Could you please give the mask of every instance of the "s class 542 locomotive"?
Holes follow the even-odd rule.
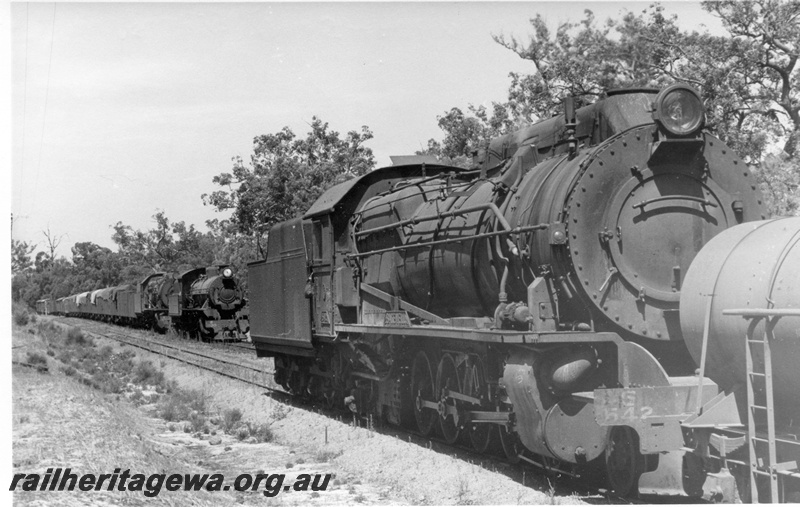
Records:
[[[271,228],[266,258],[249,266],[251,336],[259,356],[274,357],[277,382],[293,393],[340,405],[346,398],[352,408],[454,443],[460,439],[482,453],[498,441],[508,458],[575,475],[601,467],[617,494],[675,494],[732,500],[735,491],[754,499],[780,482],[772,499],[797,489],[797,440],[775,446],[776,434],[786,435],[796,419],[783,409],[778,421],[758,417],[747,422],[747,385],[755,398],[772,397],[772,385],[751,379],[765,374],[764,352],[745,357],[745,331],[727,329],[721,321],[751,318],[756,336],[774,315],[721,316],[733,306],[773,309],[754,287],[746,300],[723,303],[718,274],[732,291],[745,263],[720,264],[716,256],[731,257],[740,242],[734,239],[717,246],[714,255],[702,255],[705,245],[731,227],[741,240],[755,230],[785,230],[778,235],[763,232],[742,258],[759,259],[755,247],[784,238],[773,250],[784,253],[760,262],[798,263],[798,221],[748,225],[766,216],[751,169],[727,146],[704,129],[704,108],[697,94],[685,85],[674,85],[661,91],[646,89],[615,91],[593,104],[576,110],[571,99],[565,101],[563,114],[494,140],[470,170],[422,162],[381,168],[331,188],[302,216]],[[788,270],[776,270],[772,279],[780,281],[785,320],[800,308],[800,290]],[[775,376],[791,382],[779,397],[784,404],[800,386],[784,361]],[[797,336],[782,352],[798,358]],[[797,329],[797,319],[782,329]],[[753,286],[766,282],[754,275]]]

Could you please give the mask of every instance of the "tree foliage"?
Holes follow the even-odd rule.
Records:
[[[763,117],[780,126],[779,136],[784,140],[783,151],[791,157],[795,157],[800,129],[800,74],[797,63],[800,52],[800,1],[760,0],[703,2],[705,9],[717,15],[733,38],[727,43],[730,60],[728,67],[735,70],[735,80],[732,84],[740,103],[736,120],[746,121],[750,117]]]
[[[620,19],[599,23],[588,9],[579,23],[561,23],[553,32],[539,14],[530,20],[532,32],[525,37],[494,35],[494,40],[533,65],[531,74],[511,73],[507,102],[493,104],[491,115],[483,108],[469,107],[469,115],[456,108],[439,117],[439,125],[444,133],[444,141],[430,140],[426,152],[451,160],[467,156],[488,138],[505,133],[523,124],[546,118],[559,110],[563,97],[574,96],[579,106],[593,102],[609,89],[628,87],[663,87],[674,82],[688,83],[697,88],[707,107],[707,126],[753,165],[765,161],[771,146],[779,145],[785,154],[758,168],[758,174],[769,202],[786,204],[773,206],[770,211],[777,214],[796,209],[800,201],[792,172],[797,170],[796,149],[800,133],[800,75],[796,66],[800,46],[800,0],[706,1],[702,7],[721,19],[727,35],[681,30],[677,16],[668,16],[660,5],[655,4],[637,13],[629,12]]]
[[[787,216],[800,214],[800,158],[796,157],[791,158],[784,153],[780,155],[768,155],[758,168],[755,174],[761,184],[766,206],[774,216]]]
[[[163,211],[158,211],[152,216],[156,226],[146,231],[136,230],[119,222],[115,224],[112,239],[119,248],[119,252],[126,265],[152,272],[168,270],[177,271],[193,267],[210,265],[216,263],[220,239],[211,234],[198,232],[193,224],[188,226],[183,221],[171,223]]]
[[[122,262],[119,255],[115,255],[109,248],[99,246],[91,242],[78,242],[71,248],[73,269],[72,275],[79,280],[78,285],[81,290],[94,290],[119,284],[121,281],[120,274]]]
[[[468,167],[470,163],[470,158],[483,146],[489,142],[492,138],[507,132],[520,125],[514,121],[508,111],[503,105],[495,103],[490,114],[485,106],[476,107],[472,105],[468,106],[469,116],[460,109],[455,107],[441,116],[437,117],[439,127],[447,134],[442,142],[430,138],[427,148],[416,153],[436,156],[444,163],[461,167]]]
[[[90,242],[78,242],[71,248],[72,258],[68,259],[61,257],[52,260],[47,252],[40,251],[36,254],[35,269],[29,269],[16,273],[12,279],[12,299],[23,301],[32,306],[36,300],[46,297],[57,298],[77,293],[121,284],[124,280],[121,276],[122,261],[119,255],[109,249]]]
[[[258,255],[256,243],[253,238],[238,233],[228,220],[213,220],[205,222],[210,231],[204,233],[197,230],[194,225],[186,225],[185,221],[171,222],[161,210],[152,216],[156,225],[148,231],[135,230],[131,227],[118,222],[114,227],[113,241],[117,244],[123,265],[122,271],[126,279],[133,280],[140,279],[150,273],[160,271],[180,272],[198,267],[225,264],[232,265],[242,283],[246,283],[246,263],[256,260]]]
[[[34,247],[22,243],[12,245],[12,258],[16,247],[18,260],[12,281],[12,297],[32,305],[39,299],[64,297],[71,294],[140,281],[148,275],[158,271],[181,272],[190,269],[220,264],[231,264],[246,290],[246,264],[257,259],[257,247],[254,238],[234,234],[234,228],[226,221],[208,221],[209,231],[204,233],[182,221],[172,223],[162,210],[153,214],[154,226],[148,230],[136,230],[119,222],[114,227],[112,239],[117,246],[117,251],[89,242],[77,242],[71,249],[71,258],[54,257],[47,251],[39,251],[32,262],[31,257]]]
[[[343,137],[315,116],[310,124],[311,129],[305,138],[298,138],[287,126],[277,133],[261,135],[254,139],[254,151],[247,166],[240,157],[235,157],[232,171],[219,174],[213,178],[213,183],[224,188],[202,196],[204,204],[214,206],[218,211],[233,210],[232,223],[241,234],[260,234],[276,223],[293,217],[304,212],[325,190],[335,184],[350,178],[362,175],[375,167],[374,157],[371,150],[363,144],[374,136],[366,126],[359,131],[350,131]]]
[[[12,275],[26,273],[33,265],[33,261],[31,256],[37,245],[32,245],[26,242],[12,239],[11,244],[11,265]]]

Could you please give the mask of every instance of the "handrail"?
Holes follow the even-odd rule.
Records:
[[[746,308],[722,310],[723,315],[741,316],[750,321],[745,338],[745,349],[748,420],[747,426],[749,447],[749,468],[751,495],[751,503],[761,503],[760,493],[757,487],[757,475],[770,477],[769,485],[770,503],[781,502],[781,489],[778,475],[781,470],[798,470],[796,461],[778,463],[776,444],[771,342],[775,340],[773,327],[776,321],[784,317],[800,317],[800,309],[774,308]],[[753,406],[766,410],[767,426],[768,464],[764,465],[758,455],[756,445],[757,436],[755,416]],[[764,378],[764,392],[760,395],[766,397],[763,405],[757,406],[755,398],[758,392],[753,386],[753,374],[761,374]],[[755,372],[757,362],[753,358],[751,343],[763,346],[763,372]],[[756,328],[762,320],[766,321],[763,340],[754,340],[753,336]]]
[[[717,207],[718,205],[708,200],[692,196],[678,195],[669,195],[654,198],[637,203],[632,205],[632,208],[643,208],[648,205],[657,202],[668,200],[687,200],[700,203],[705,206]]]
[[[491,210],[505,230],[510,230],[511,226],[494,203],[487,203],[483,204],[471,206],[451,211],[438,213],[430,216],[410,218],[389,224],[356,232],[354,236],[359,237],[385,230],[396,229],[408,225],[414,225],[418,223],[443,219],[466,214],[476,211],[480,211]]]
[[[800,317],[800,309],[771,309],[749,308],[743,309],[730,309],[721,311],[723,315],[735,315],[742,316],[746,318],[782,317]]]
[[[370,234],[387,230],[395,229],[409,225],[414,225],[421,222],[437,221],[478,211],[491,211],[504,231],[495,231],[507,234],[517,234],[521,232],[519,227],[513,229],[505,217],[494,203],[484,203],[445,212],[440,212],[435,215],[411,218],[361,231],[354,232],[354,237],[357,238]],[[516,256],[518,251],[515,243],[509,238],[505,238],[511,252]],[[480,234],[469,237],[459,238],[458,241],[462,241],[466,239],[476,239],[480,237],[490,237]],[[417,246],[439,244],[435,242],[429,243],[421,243],[414,245]],[[547,228],[548,224],[541,224],[532,227],[541,228]],[[347,256],[351,258],[363,256],[360,254],[356,256]],[[449,240],[442,240],[445,242],[452,242]]]
[[[443,244],[453,243],[492,237],[510,234],[517,234],[531,231],[547,229],[550,224],[537,224],[537,225],[518,227],[510,230],[506,230],[448,239],[409,244],[366,252],[346,255],[346,258],[351,259],[366,257],[372,255],[377,255],[389,252],[414,248],[425,247]]]

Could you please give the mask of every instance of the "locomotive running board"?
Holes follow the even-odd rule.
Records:
[[[597,343],[616,343],[623,347],[629,342],[623,342],[616,334],[607,332],[562,332],[542,333],[469,328],[447,325],[430,325],[392,326],[357,324],[337,324],[336,328],[337,332],[343,333],[379,335],[403,335],[409,337],[428,337],[457,339],[490,343],[520,344]]]
[[[430,312],[411,304],[400,298],[391,295],[385,292],[366,284],[360,284],[361,291],[383,301],[389,305],[391,310],[402,310],[433,323],[441,325],[449,325],[448,321]]]

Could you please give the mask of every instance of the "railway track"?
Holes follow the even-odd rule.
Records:
[[[109,339],[176,360],[183,363],[233,379],[241,381],[286,396],[290,395],[276,387],[272,378],[274,371],[267,368],[259,368],[229,359],[208,354],[198,351],[196,342],[185,342],[192,343],[194,348],[183,346],[180,341],[170,342],[153,338],[147,338],[135,336],[114,331],[100,330],[95,323],[82,321],[81,325],[83,329],[91,334]],[[252,345],[235,348],[254,350]],[[71,325],[70,323],[59,321],[64,324]],[[228,347],[233,344],[224,344]]]
[[[238,349],[250,353],[255,353],[255,348],[252,343],[230,342],[221,342],[219,345],[224,349]],[[216,345],[216,342],[212,342],[212,344]]]
[[[118,333],[94,333],[109,338],[160,355],[230,378],[238,380],[264,389],[275,390],[272,384],[272,376],[275,372],[265,369],[261,369],[199,352],[191,349],[155,340],[151,340]]]
[[[546,490],[546,485],[562,490],[564,494],[578,493],[582,496],[596,500],[600,497],[606,502],[620,504],[665,503],[686,503],[689,499],[656,497],[644,500],[619,497],[610,492],[591,485],[594,480],[589,478],[583,483],[583,477],[526,459],[511,467],[504,458],[488,454],[478,454],[467,445],[449,444],[442,439],[434,437],[423,437],[413,431],[397,426],[375,426],[370,418],[356,416],[348,413],[343,406],[338,408],[312,404],[300,396],[295,396],[276,385],[273,380],[274,370],[270,368],[258,368],[225,358],[218,357],[196,350],[198,345],[207,346],[210,350],[227,349],[240,349],[244,351],[254,351],[252,344],[211,344],[185,340],[171,341],[154,337],[140,337],[100,328],[102,323],[80,320],[81,328],[92,335],[109,339],[178,361],[185,364],[195,367],[266,390],[275,399],[294,406],[300,406],[342,421],[346,415],[353,415],[353,424],[369,428],[378,433],[396,437],[410,443],[448,454],[470,462],[478,462],[523,484],[534,485],[539,489]],[[75,325],[68,322],[58,321],[66,325]],[[555,479],[551,484],[550,477]],[[696,499],[690,503],[697,503]]]

